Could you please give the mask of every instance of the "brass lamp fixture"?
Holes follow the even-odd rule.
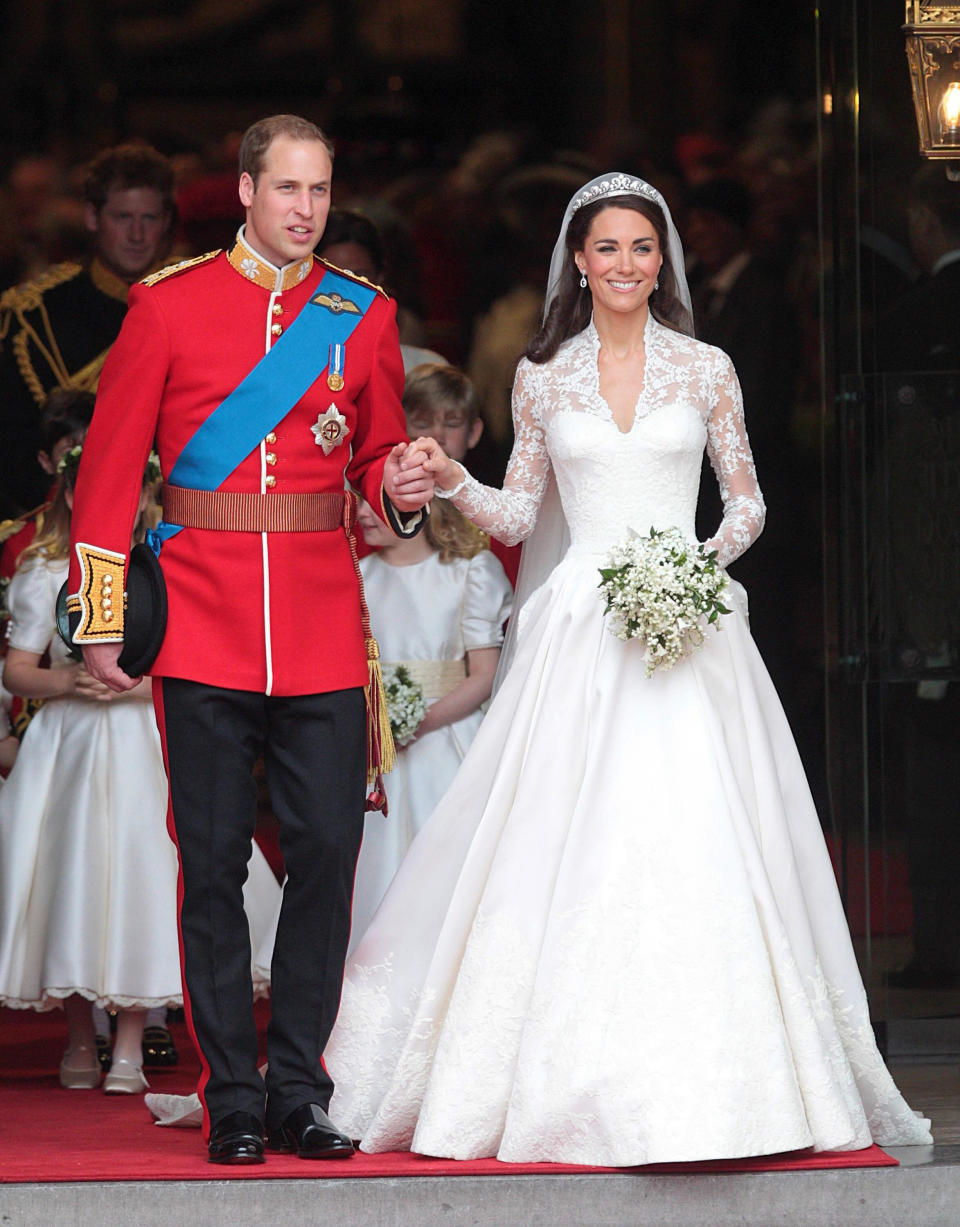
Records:
[[[960,161],[960,4],[935,4],[917,0],[906,0],[906,16],[904,28],[906,48],[922,156],[932,159]],[[960,166],[948,164],[946,171],[951,179],[960,177]]]

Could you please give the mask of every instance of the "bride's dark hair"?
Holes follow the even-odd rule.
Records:
[[[552,359],[563,342],[583,330],[589,322],[592,311],[592,296],[589,289],[581,288],[579,271],[574,260],[574,253],[583,249],[593,219],[604,210],[612,207],[631,209],[645,216],[655,228],[663,260],[658,279],[659,287],[649,298],[649,307],[655,319],[673,330],[693,334],[692,316],[680,299],[668,248],[668,234],[663,212],[657,203],[632,193],[604,198],[581,207],[570,220],[565,239],[565,258],[556,297],[544,322],[527,346],[526,357],[539,365]]]

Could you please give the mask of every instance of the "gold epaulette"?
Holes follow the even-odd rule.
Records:
[[[219,255],[223,249],[216,249],[201,255],[183,260],[165,267],[143,278],[139,284],[150,287],[165,279],[179,274],[213,259]]]
[[[344,269],[334,264],[328,260],[322,257],[316,257],[320,263],[332,271],[353,281],[364,285],[373,289],[385,298],[389,298],[387,291],[381,286],[374,283],[367,278],[350,270]]]
[[[8,310],[19,316],[26,311],[34,310],[41,305],[43,293],[74,278],[83,271],[82,265],[71,262],[65,262],[51,267],[35,279],[8,288],[0,297],[0,311]]]

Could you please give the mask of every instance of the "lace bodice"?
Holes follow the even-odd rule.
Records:
[[[707,545],[718,550],[722,566],[734,561],[759,535],[766,515],[746,431],[739,384],[731,361],[722,351],[662,326],[649,315],[645,333],[646,362],[644,382],[630,431],[621,432],[600,392],[598,358],[601,342],[593,323],[563,344],[553,360],[540,366],[523,359],[518,367],[513,396],[515,442],[502,491],[485,486],[469,476],[452,495],[452,502],[476,524],[510,545],[524,539],[532,530],[553,468],[573,544],[602,549],[625,538],[628,532],[676,526],[693,538],[699,478],[704,447],[717,476],[724,505],[723,521]]]

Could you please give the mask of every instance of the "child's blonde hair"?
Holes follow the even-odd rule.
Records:
[[[22,551],[17,560],[18,567],[32,557],[41,556],[48,561],[62,560],[69,557],[71,510],[66,496],[75,490],[83,444],[77,444],[64,455],[59,464],[55,493],[50,505],[38,520],[38,532],[31,544]],[[149,527],[155,527],[156,514],[154,510],[155,498],[138,518],[134,533],[134,540],[141,541]],[[145,470],[143,486],[147,488],[152,485],[159,488],[160,482],[159,462],[152,452]]]
[[[18,567],[32,557],[41,556],[50,561],[62,560],[69,556],[71,512],[67,499],[68,492],[72,493],[75,488],[82,445],[78,444],[68,451],[60,462],[54,495],[49,506],[38,520],[38,530],[33,542],[22,551],[17,561]]]
[[[474,525],[460,512],[445,499],[434,499],[424,529],[426,537],[431,546],[438,554],[441,563],[447,563],[456,558],[471,558],[490,547],[489,536]]]

